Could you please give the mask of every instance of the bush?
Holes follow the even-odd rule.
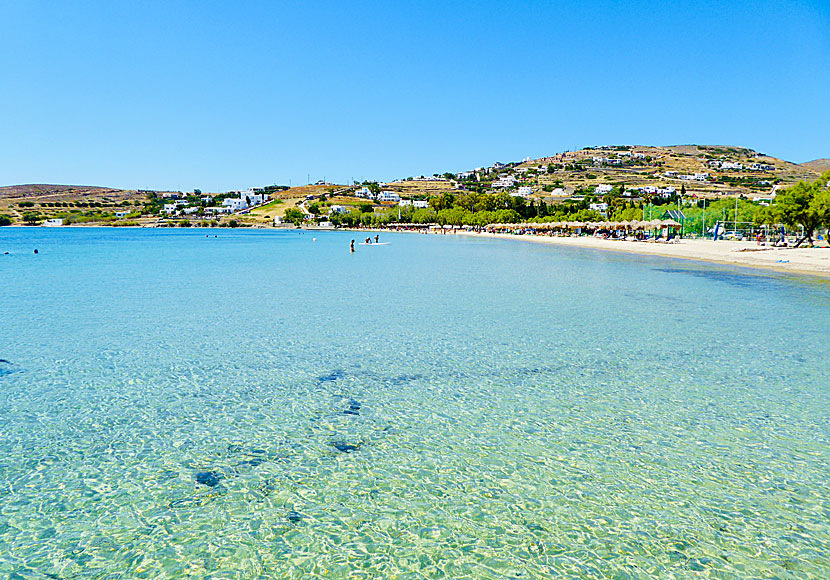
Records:
[[[235,228],[239,226],[239,222],[235,219],[231,219],[228,223],[228,227]]]
[[[35,225],[40,224],[41,218],[38,214],[34,213],[25,213],[23,217],[24,222],[28,225]]]
[[[19,201],[18,206],[22,208],[32,207],[36,206],[34,202],[20,202]]]
[[[191,225],[190,221],[186,219],[184,219],[179,221],[178,221],[177,225],[179,226],[177,227],[190,227]]]
[[[10,217],[5,215],[0,215],[0,227],[5,226],[11,225],[12,221]]]

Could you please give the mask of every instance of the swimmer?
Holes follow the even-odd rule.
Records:
[[[368,245],[372,244],[371,243],[371,237],[367,237],[365,240],[365,243]]]
[[[353,240],[351,240],[350,247],[350,252],[353,253],[355,252],[354,243],[356,242]]]
[[[34,254],[38,254],[38,249],[34,249]]]
[[[379,243],[379,235],[376,235],[375,238],[375,243]]]

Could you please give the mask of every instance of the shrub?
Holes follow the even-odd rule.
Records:
[[[10,217],[6,215],[0,215],[0,227],[5,226],[11,225],[12,221]]]

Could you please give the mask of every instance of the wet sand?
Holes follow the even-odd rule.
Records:
[[[807,248],[773,248],[769,246],[758,246],[756,242],[722,241],[684,239],[671,243],[641,242],[603,239],[588,236],[570,237],[558,237],[462,232],[457,233],[461,235],[483,238],[504,239],[622,252],[713,262],[748,267],[770,269],[777,271],[820,276],[830,278],[830,247]]]

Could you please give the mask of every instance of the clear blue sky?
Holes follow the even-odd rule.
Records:
[[[451,171],[600,144],[735,144],[799,162],[830,154],[830,1],[726,2],[585,1],[577,2],[409,2],[145,1],[137,2],[5,0],[0,3],[0,183],[72,183],[119,187],[219,191],[243,187],[313,180],[385,179]]]

